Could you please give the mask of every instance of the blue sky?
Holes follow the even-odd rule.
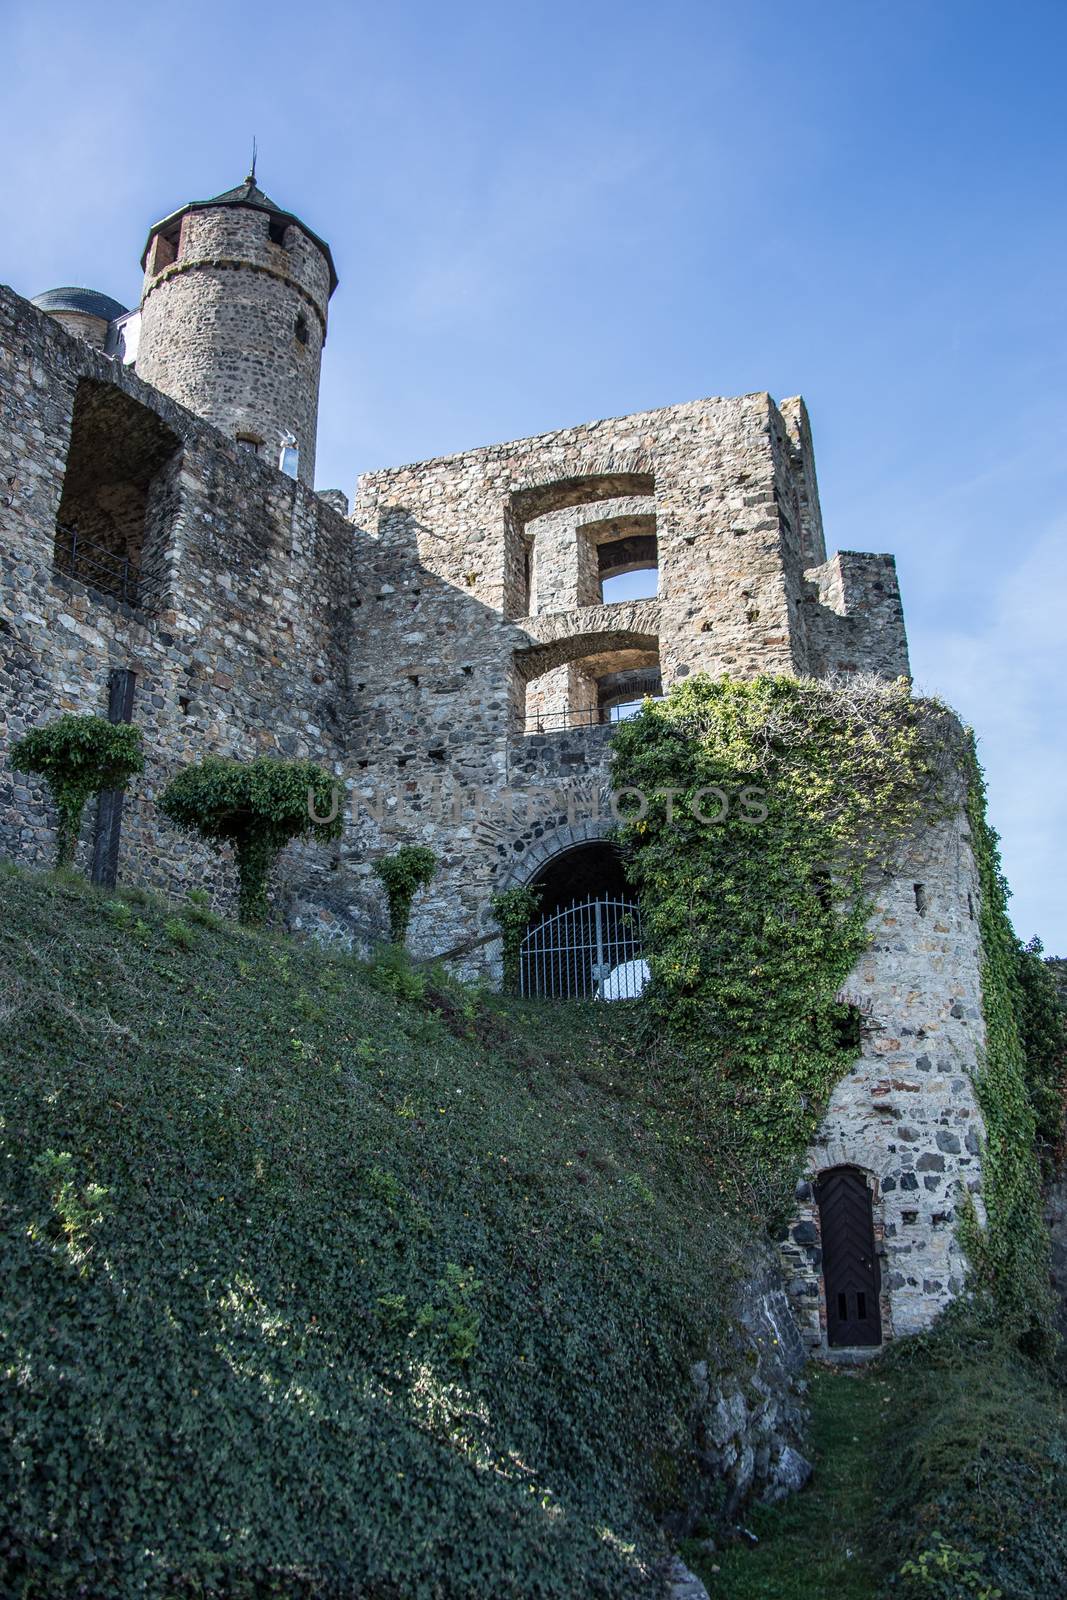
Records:
[[[1059,3],[741,3],[403,4],[67,4],[3,0],[3,277],[22,293],[78,282],[135,303],[146,227],[181,203],[239,182],[256,133],[262,186],[331,241],[340,276],[324,366],[318,482],[351,490],[359,471],[709,394],[803,392],[811,409],[829,546],[897,554],[918,686],[944,695],[978,729],[1020,933],[1067,953],[1064,609],[1067,602],[1067,467],[1064,303],[1067,7]]]

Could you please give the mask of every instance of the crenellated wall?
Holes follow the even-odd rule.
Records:
[[[890,555],[871,555],[842,550],[821,565],[807,569],[805,603],[809,669],[813,676],[822,677],[866,671],[890,679],[910,675],[905,627],[894,558]]]

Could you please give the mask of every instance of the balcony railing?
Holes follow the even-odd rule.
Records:
[[[75,528],[58,523],[56,532],[55,565],[58,570],[98,590],[132,605],[136,604],[139,576],[138,570],[127,557],[119,555],[87,540]]]
[[[525,725],[526,734],[558,731],[614,724],[637,714],[646,699],[659,700],[664,698],[659,681],[646,687],[637,685],[626,691],[626,698],[599,707],[570,709],[551,712],[534,712],[527,715]]]

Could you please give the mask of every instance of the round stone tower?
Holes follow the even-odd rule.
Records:
[[[294,215],[281,209],[256,186],[254,169],[240,186],[210,200],[190,202],[152,228],[143,254],[144,280],[136,374],[264,458],[292,473],[296,448],[295,476],[313,486],[321,351],[326,335],[328,302],[337,281],[329,246]]]

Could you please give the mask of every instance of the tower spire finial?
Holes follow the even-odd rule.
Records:
[[[247,179],[248,183],[255,184],[256,180],[257,146],[256,137],[253,135],[251,164]]]

